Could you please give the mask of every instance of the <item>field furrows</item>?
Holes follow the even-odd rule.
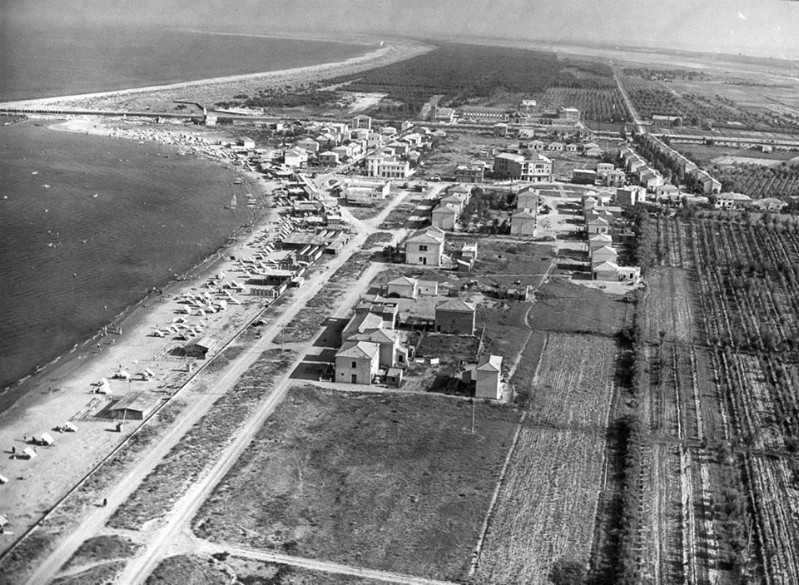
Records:
[[[684,582],[685,560],[682,553],[683,545],[681,502],[681,469],[678,445],[654,443],[644,451],[644,469],[648,471],[642,486],[644,491],[642,516],[644,520],[639,547],[642,561],[641,574],[645,582],[657,585],[665,585]]]
[[[694,379],[697,420],[698,439],[725,440],[742,451],[736,458],[729,458],[730,466],[736,461],[740,476],[729,466],[723,481],[732,481],[725,496],[729,502],[740,489],[747,509],[736,512],[720,524],[696,523],[708,515],[697,507],[693,525],[709,536],[720,525],[725,535],[720,541],[729,566],[743,576],[743,581],[779,584],[799,583],[799,464],[795,458],[798,410],[794,368],[799,308],[799,280],[796,267],[799,260],[799,237],[794,230],[770,226],[699,220],[691,222],[690,229],[702,322],[711,348],[709,360],[694,347],[685,365],[678,358],[673,367],[684,367],[694,376],[715,379],[716,393],[711,397],[700,380]],[[693,499],[699,507],[715,485],[710,467],[696,461],[697,454],[690,462],[692,469]],[[707,558],[721,558],[720,547],[707,553]],[[674,379],[682,385],[686,379],[680,375]],[[702,408],[706,401],[718,409]],[[705,374],[701,374],[700,362],[705,364]]]
[[[758,447],[773,450],[779,450],[785,447],[780,430],[775,423],[773,415],[774,407],[771,396],[771,392],[757,358],[749,355],[740,355],[738,358],[742,374],[745,392],[748,397],[748,402],[751,409],[753,426],[752,431],[758,434],[755,443]]]
[[[649,289],[655,292],[647,296],[646,305],[644,312],[646,339],[651,342],[658,341],[662,331],[665,341],[676,341],[692,342],[694,337],[694,318],[688,272],[680,269],[665,268],[652,271],[649,277]]]
[[[663,355],[664,350],[663,346],[648,346],[647,351],[647,361],[649,365],[650,381],[649,399],[644,401],[644,413],[652,432],[657,436],[662,436],[666,438],[676,438],[678,422],[678,414],[673,392],[669,390],[668,382],[671,375],[666,366]]]
[[[799,507],[796,500],[799,496],[791,470],[787,467],[784,460],[775,460],[746,454],[745,459],[745,473],[752,495],[751,505],[755,508],[761,551],[761,561],[764,565],[766,582],[784,585],[799,583]]]
[[[533,388],[530,412],[521,431],[520,438],[501,490],[476,575],[478,582],[502,584],[545,584],[553,562],[562,556],[587,561],[591,548],[598,498],[602,485],[607,424],[613,389],[616,346],[612,338],[551,334]]]

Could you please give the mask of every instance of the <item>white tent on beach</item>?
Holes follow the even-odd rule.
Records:
[[[59,427],[62,432],[76,432],[77,430],[76,426],[70,422],[66,421]]]
[[[0,475],[0,485],[2,485],[8,483],[9,479],[5,476],[1,474]],[[0,515],[1,518],[3,516],[1,515]],[[2,522],[0,519],[0,523]]]
[[[22,452],[20,455],[21,458],[29,459],[33,459],[34,458],[38,455],[35,450],[31,447],[26,447]]]
[[[129,372],[128,371],[123,369],[116,373],[114,377],[119,379],[130,380],[131,376]]]
[[[33,437],[34,441],[35,442],[40,445],[47,446],[51,446],[55,445],[55,441],[51,435],[46,432],[44,432],[36,436]]]

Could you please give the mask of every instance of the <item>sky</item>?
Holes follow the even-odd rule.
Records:
[[[536,41],[585,41],[755,55],[799,59],[799,2],[788,0],[168,0],[1,0],[0,5],[0,34],[5,26],[22,26],[39,21],[105,25],[122,23],[138,26],[173,26],[238,29],[246,32],[324,34],[339,32],[430,37],[501,38]]]

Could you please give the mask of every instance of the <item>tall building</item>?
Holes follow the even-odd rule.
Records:
[[[493,170],[495,178],[519,180],[529,182],[550,182],[552,179],[552,161],[547,157],[537,153],[532,154],[529,158],[519,154],[509,153],[501,153],[494,158]]]

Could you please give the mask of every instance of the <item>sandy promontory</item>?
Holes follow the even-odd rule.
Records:
[[[145,87],[70,96],[34,99],[0,104],[4,108],[93,109],[104,110],[165,112],[173,109],[177,100],[186,100],[199,103],[209,107],[238,93],[254,93],[267,87],[286,86],[296,86],[321,80],[360,72],[408,59],[432,50],[432,45],[410,40],[391,40],[374,50],[363,55],[338,62],[274,71],[184,82],[166,85]]]

